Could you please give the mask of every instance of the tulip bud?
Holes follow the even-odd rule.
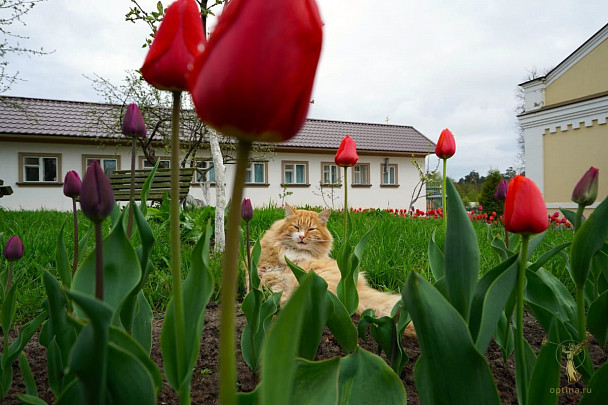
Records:
[[[79,174],[75,171],[68,171],[64,179],[63,190],[64,195],[71,198],[76,198],[80,195],[81,187],[82,183]]]
[[[335,162],[337,166],[344,167],[351,167],[355,165],[358,160],[358,156],[356,152],[356,146],[355,142],[351,137],[347,135],[341,142],[338,150],[335,157]]]
[[[201,120],[224,134],[248,141],[282,142],[294,137],[304,123],[307,113],[322,42],[322,24],[315,0],[232,0],[226,5],[208,42],[205,51],[196,59],[195,67],[188,84],[196,110]]]
[[[494,198],[498,201],[502,201],[506,199],[507,192],[508,186],[508,181],[504,179],[502,179],[499,183],[496,190]]]
[[[133,103],[128,105],[122,124],[122,134],[126,136],[132,137],[136,137],[145,138],[147,131],[145,123],[143,117],[139,108],[137,104]]]
[[[203,30],[200,12],[194,0],[178,0],[169,6],[152,43],[143,65],[140,70],[145,80],[155,87],[162,90],[178,91],[187,90],[187,79],[194,65],[195,57],[203,51],[205,42],[205,34]],[[206,77],[207,80],[217,80],[211,77]]]
[[[539,190],[533,181],[521,175],[518,175],[510,181],[505,202],[504,221],[504,225],[506,230],[513,233],[519,233],[525,235],[543,233],[548,227],[547,210],[542,196]]]
[[[576,203],[583,206],[588,206],[594,203],[597,197],[598,191],[598,181],[599,169],[592,167],[583,175],[574,188],[572,195],[571,200]]]
[[[114,196],[112,188],[108,178],[101,168],[98,161],[93,161],[86,171],[82,185],[80,196],[81,209],[88,218],[94,222],[100,222],[109,216],[114,208]]]
[[[253,218],[253,210],[252,205],[250,199],[246,198],[242,200],[241,213],[242,219],[248,222]]]
[[[454,155],[456,150],[455,140],[453,135],[450,130],[446,128],[441,133],[438,141],[436,147],[435,153],[439,159],[448,159]]]
[[[5,258],[9,261],[13,261],[18,260],[22,257],[24,252],[24,248],[23,244],[21,240],[18,236],[12,236],[8,241],[4,249],[3,253]]]

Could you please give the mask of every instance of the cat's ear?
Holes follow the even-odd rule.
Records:
[[[327,208],[318,214],[319,221],[323,224],[325,224],[327,223],[331,213],[331,209]]]
[[[285,203],[285,216],[286,218],[290,218],[294,216],[295,214],[295,209],[289,205],[290,204]]]

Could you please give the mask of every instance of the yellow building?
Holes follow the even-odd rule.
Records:
[[[582,175],[592,166],[599,169],[599,193],[595,204],[590,207],[595,208],[608,194],[608,25],[606,25],[548,73],[542,77],[520,84],[524,91],[525,111],[518,116],[524,132],[526,176],[534,180],[543,194],[549,213],[559,208],[576,208],[575,204],[570,201],[573,188]]]

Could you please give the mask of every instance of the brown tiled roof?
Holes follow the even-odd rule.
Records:
[[[0,102],[0,134],[12,134],[74,137],[104,137],[113,138],[121,135],[111,128],[116,128],[116,109],[122,106],[107,104],[3,96]],[[411,126],[375,124],[311,119],[307,119],[306,123],[296,136],[280,146],[292,148],[335,149],[345,135],[349,135],[356,141],[358,150],[367,151],[433,154],[436,145]]]

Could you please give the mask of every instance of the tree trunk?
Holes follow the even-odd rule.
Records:
[[[224,221],[226,205],[226,198],[225,167],[222,154],[220,147],[217,133],[212,130],[209,133],[209,142],[215,170],[215,185],[216,197],[215,220],[215,251],[219,252],[223,252],[225,247],[225,232]]]

